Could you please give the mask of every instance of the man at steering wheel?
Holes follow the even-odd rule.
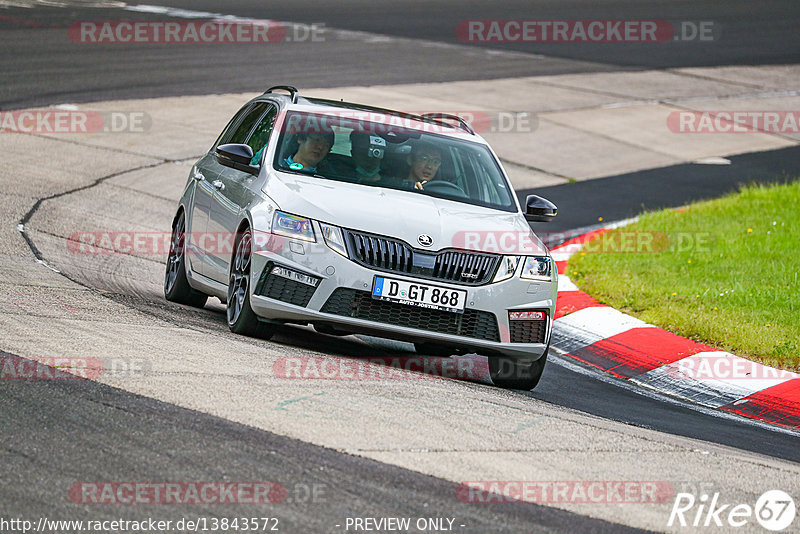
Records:
[[[442,153],[441,149],[430,143],[421,142],[414,145],[411,152],[407,158],[407,162],[410,167],[408,181],[414,184],[414,189],[423,190],[424,183],[434,180],[438,172],[442,162]]]

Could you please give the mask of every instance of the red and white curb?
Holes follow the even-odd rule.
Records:
[[[558,297],[551,344],[568,357],[597,368],[611,375],[706,407],[763,421],[800,431],[800,374],[772,368],[679,336],[625,314],[599,302],[577,288],[566,273],[568,259],[593,238],[608,230],[610,226],[569,240],[550,251],[558,268]]]

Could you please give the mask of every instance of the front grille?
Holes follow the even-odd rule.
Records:
[[[364,266],[387,272],[413,275],[421,278],[445,281],[465,285],[481,285],[489,283],[497,268],[500,257],[492,254],[450,250],[431,252],[416,250],[400,240],[348,230],[344,230],[351,259]]]
[[[430,331],[491,341],[500,341],[496,316],[490,312],[471,309],[466,309],[463,314],[423,308],[373,299],[370,293],[346,288],[337,288],[322,308],[321,312]]]
[[[546,334],[547,321],[509,320],[510,328],[510,341],[513,343],[544,343]]]
[[[411,273],[413,265],[413,250],[407,245],[401,241],[349,231],[345,231],[345,235],[352,247],[353,257],[359,263],[382,270],[405,273]]]
[[[456,282],[468,282],[472,284],[478,284],[487,283],[494,273],[499,257],[492,255],[453,251],[448,251],[437,254],[434,269],[433,278]]]
[[[269,274],[269,269],[265,269],[256,287],[254,292],[259,295],[302,307],[306,307],[315,292],[316,288],[307,284],[292,280],[273,274]]]

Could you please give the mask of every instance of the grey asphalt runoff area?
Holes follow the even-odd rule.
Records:
[[[0,481],[2,516],[62,518],[94,520],[172,520],[204,518],[276,517],[279,532],[342,532],[335,524],[344,524],[347,517],[451,518],[460,533],[564,532],[626,533],[640,530],[540,505],[524,503],[487,503],[478,505],[458,501],[454,483],[379,462],[339,452],[130,393],[87,380],[49,380],[27,381],[1,380],[0,385],[0,426],[6,436],[0,456],[4,473]],[[224,481],[277,482],[285,488],[285,500],[276,504],[156,505],[127,506],[77,505],[66,498],[74,483],[104,481]]]
[[[316,357],[337,365],[367,356],[414,356],[412,346],[364,337],[335,338],[292,326],[268,342],[234,335],[226,329],[223,307],[213,299],[203,311],[166,303],[161,295],[164,255],[77,254],[65,244],[74,231],[166,232],[188,171],[246,96],[273,81],[320,88],[346,87],[346,95],[378,82],[393,87],[363,89],[363,93],[413,101],[416,81],[424,103],[459,102],[470,89],[459,83],[502,78],[506,88],[516,79],[534,94],[555,87],[573,99],[559,108],[541,110],[556,144],[600,142],[638,154],[615,173],[592,175],[591,162],[566,168],[557,153],[541,168],[513,167],[518,191],[543,191],[560,201],[562,231],[592,224],[598,217],[590,208],[605,202],[605,218],[716,195],[757,174],[773,180],[796,171],[796,139],[756,134],[748,142],[770,152],[748,154],[740,138],[720,141],[709,154],[696,154],[678,140],[665,155],[632,144],[636,131],[612,135],[603,128],[615,119],[662,121],[663,99],[623,92],[681,86],[677,77],[702,79],[713,102],[730,93],[761,99],[798,74],[780,65],[798,63],[797,36],[781,33],[797,18],[795,4],[766,3],[757,16],[745,17],[746,3],[654,3],[649,10],[611,2],[591,16],[623,18],[662,16],[671,20],[706,17],[722,21],[735,42],[722,40],[701,61],[690,46],[654,53],[621,49],[609,60],[603,47],[534,59],[529,51],[464,45],[437,37],[434,20],[531,17],[520,2],[499,13],[484,3],[464,4],[464,15],[429,3],[353,3],[348,17],[323,2],[275,2],[268,14],[245,2],[229,2],[225,14],[317,22],[362,33],[325,42],[276,45],[276,51],[239,47],[81,47],[63,43],[65,27],[77,19],[108,20],[135,15],[78,6],[0,9],[1,39],[9,51],[0,62],[9,79],[0,91],[3,109],[118,99],[90,109],[148,112],[153,127],[143,134],[49,135],[0,134],[7,163],[0,172],[0,284],[0,358],[95,358],[130,369],[105,373],[96,380],[0,380],[0,517],[76,519],[220,517],[278,516],[285,532],[343,532],[346,517],[450,517],[462,532],[624,532],[630,529],[667,530],[672,500],[656,503],[467,504],[457,499],[458,482],[472,480],[585,481],[662,481],[677,491],[720,493],[726,503],[754,503],[765,490],[777,489],[800,495],[797,436],[733,419],[716,418],[600,380],[586,369],[549,362],[541,387],[527,394],[490,387],[481,357],[464,357],[474,375],[455,380],[431,380],[409,371],[397,380],[285,380],[272,371],[283,358]],[[277,481],[288,488],[287,501],[279,505],[135,506],[73,504],[67,493],[74,483],[95,481],[204,481]],[[583,4],[540,3],[542,17],[582,18]],[[606,91],[584,110],[578,106],[598,83],[611,84],[610,75],[633,85]],[[698,166],[691,158],[717,154],[731,161],[730,166]],[[636,115],[609,115],[619,101],[637,101]],[[219,4],[186,2],[187,9],[221,12]],[[782,64],[743,72],[725,65]],[[755,72],[766,81],[748,88],[742,79]],[[794,105],[793,95],[771,95],[769,101]],[[393,30],[382,26],[390,14],[404,22]],[[515,140],[498,137],[492,145],[512,147]],[[677,93],[668,105],[687,105]],[[781,44],[763,37],[786,35]],[[753,522],[739,531],[760,531]],[[144,21],[163,16],[136,14]],[[403,68],[374,68],[391,63]]]

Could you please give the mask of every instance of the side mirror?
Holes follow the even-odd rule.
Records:
[[[535,195],[529,195],[526,200],[526,206],[525,219],[530,222],[550,222],[557,215],[557,206],[545,198]]]
[[[215,152],[215,156],[218,162],[222,165],[255,175],[257,175],[260,169],[260,165],[249,165],[254,155],[251,147],[245,144],[240,144],[232,143],[218,146]]]

